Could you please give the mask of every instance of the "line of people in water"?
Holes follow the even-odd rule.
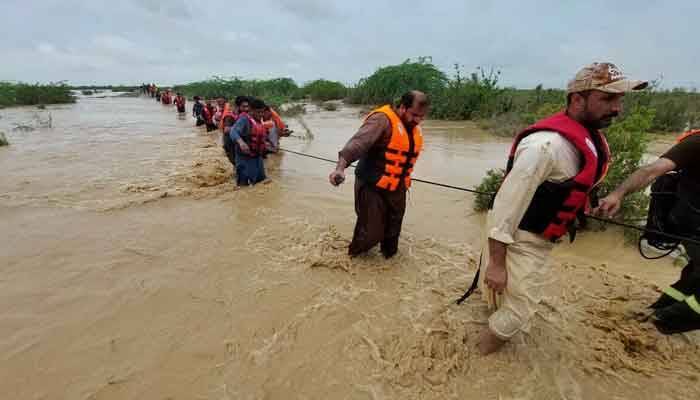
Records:
[[[671,205],[651,220],[663,221],[669,232],[691,238],[681,243],[690,258],[678,281],[666,289],[651,306],[653,324],[665,335],[700,329],[700,247],[696,242],[700,236],[700,168],[696,158],[700,150],[700,130],[687,132],[678,138],[678,143],[656,161],[639,169],[597,204],[596,186],[605,178],[613,156],[603,132],[623,110],[622,102],[625,94],[645,89],[648,81],[628,79],[613,63],[591,63],[580,69],[568,83],[566,108],[531,125],[516,136],[507,159],[506,175],[492,201],[485,228],[487,237],[480,259],[480,268],[471,287],[460,300],[466,299],[477,287],[492,311],[479,339],[479,349],[483,355],[495,352],[520,332],[527,332],[553,271],[548,263],[555,244],[568,234],[573,241],[579,221],[588,212],[608,217],[615,215],[626,195],[641,190],[660,177],[676,182],[672,191]],[[345,181],[345,170],[356,161],[354,197],[357,219],[348,254],[353,257],[363,254],[378,245],[385,258],[392,258],[399,250],[399,242],[413,168],[424,149],[422,123],[429,111],[430,101],[426,94],[416,90],[405,93],[397,103],[381,106],[369,113],[356,133],[339,152],[336,168],[329,174],[329,183],[336,187]],[[266,155],[279,151],[279,138],[287,130],[279,116],[260,99],[238,96],[231,106],[223,96],[216,99],[216,106],[196,96],[193,114],[198,126],[206,125],[208,131],[221,129],[225,153],[234,167],[237,185],[251,185],[266,179],[263,161]],[[169,105],[171,93],[165,90],[166,100],[160,101]]]
[[[267,179],[265,172],[264,161],[268,154],[279,152],[279,143],[280,137],[289,136],[291,132],[277,112],[262,100],[247,96],[239,96],[234,99],[233,106],[225,96],[220,96],[213,101],[208,99],[204,100],[199,96],[193,96],[194,103],[192,109],[192,116],[195,120],[195,127],[205,127],[207,132],[218,130],[221,132],[224,151],[233,168],[236,185],[241,186],[254,185]],[[178,114],[185,116],[186,110],[186,98],[180,93],[176,93],[174,97],[170,88],[162,91],[154,85],[144,85],[142,91],[164,105],[175,105]]]

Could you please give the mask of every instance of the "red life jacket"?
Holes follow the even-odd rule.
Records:
[[[512,169],[517,147],[521,140],[533,133],[540,131],[553,131],[558,133],[576,147],[582,157],[582,163],[578,174],[569,180],[559,183],[545,182],[539,186],[519,226],[520,229],[539,234],[552,241],[556,240],[565,235],[573,225],[578,213],[588,207],[588,196],[592,189],[604,178],[607,173],[610,160],[610,152],[606,139],[601,131],[591,132],[578,122],[567,116],[563,111],[552,116],[539,121],[518,134],[512,146],[507,165],[506,174]]]
[[[251,152],[255,155],[259,155],[260,156],[264,155],[267,148],[266,139],[266,130],[263,123],[257,121],[246,113],[241,113],[238,117],[240,118],[245,117],[249,120],[250,124],[250,135],[243,139],[249,147]]]
[[[213,124],[213,118],[214,110],[212,106],[209,106],[205,105],[203,109],[203,115],[205,120],[207,124]]]
[[[180,108],[184,108],[185,106],[185,98],[181,96],[177,96],[175,99],[175,105]]]
[[[691,136],[696,135],[700,135],[700,129],[692,129],[694,130],[689,130],[685,132],[684,131],[681,135],[680,134],[676,140],[677,143],[679,143],[684,140]]]

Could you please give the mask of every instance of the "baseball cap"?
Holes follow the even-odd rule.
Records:
[[[600,63],[596,62],[582,68],[571,81],[567,84],[567,93],[573,93],[591,90],[596,90],[608,93],[614,93],[616,94],[645,89],[648,85],[648,81],[632,80],[627,78],[618,67],[611,63],[605,62]]]

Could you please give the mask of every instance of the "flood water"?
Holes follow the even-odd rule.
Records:
[[[218,132],[209,134],[149,98],[91,97],[72,105],[0,109],[0,131],[6,132],[11,145],[0,149],[0,394],[13,399],[574,399],[600,398],[673,399],[699,395],[698,334],[662,336],[642,317],[645,308],[680,271],[670,260],[645,261],[614,230],[582,233],[574,244],[564,244],[556,249],[550,295],[530,330],[493,357],[481,358],[473,347],[486,319],[486,306],[475,296],[462,306],[451,304],[471,282],[479,252],[483,216],[473,213],[471,194],[417,183],[412,187],[398,256],[386,262],[377,251],[351,261],[345,254],[354,224],[351,170],[345,185],[335,189],[326,182],[333,165],[287,153],[269,157],[266,164],[271,182],[235,191]],[[468,122],[427,121],[425,150],[414,171],[417,177],[469,188],[479,183],[486,170],[503,166],[510,140],[495,138]],[[310,105],[303,119],[314,139],[284,138],[281,147],[332,159],[360,124],[360,110],[348,106],[331,113]],[[288,119],[296,135],[305,132],[298,119]]]

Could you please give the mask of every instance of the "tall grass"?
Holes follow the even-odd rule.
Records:
[[[69,86],[62,83],[38,84],[0,82],[0,106],[5,107],[23,105],[36,105],[47,104],[70,103],[75,102],[75,98],[72,94]]]

